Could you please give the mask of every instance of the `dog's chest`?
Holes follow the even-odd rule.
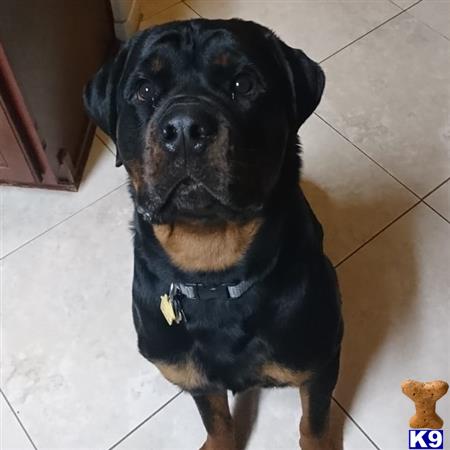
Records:
[[[240,391],[256,386],[299,385],[304,377],[303,373],[293,371],[275,362],[271,356],[272,350],[260,330],[264,328],[264,319],[250,313],[255,307],[250,302],[241,304],[233,303],[215,305],[211,303],[197,304],[188,303],[184,305],[186,321],[173,327],[183,327],[185,340],[190,342],[189,348],[176,358],[176,362],[169,362],[170,358],[162,360],[153,360],[163,375],[171,382],[191,392],[213,389],[229,389],[235,391]]]
[[[259,376],[258,369],[267,359],[270,351],[268,344],[259,332],[261,324],[259,318],[251,313],[254,307],[251,301],[229,300],[225,303],[215,302],[199,304],[185,303],[185,311],[186,319],[185,328],[191,344],[184,361],[191,373],[194,366],[204,384],[226,386],[231,389],[240,390],[244,385],[255,384]]]

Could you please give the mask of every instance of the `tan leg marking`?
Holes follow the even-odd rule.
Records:
[[[189,271],[216,271],[223,270],[234,265],[241,259],[253,240],[261,223],[257,218],[245,224],[228,223],[214,226],[199,224],[178,223],[170,225],[153,225],[155,235],[174,264],[181,269]]]
[[[329,423],[326,427],[321,436],[314,435],[311,430],[309,411],[309,396],[306,387],[300,385],[300,393],[302,409],[302,415],[299,428],[300,428],[300,448],[303,450],[334,450],[335,448],[332,442],[329,431]]]
[[[306,381],[311,375],[311,373],[307,371],[301,372],[292,370],[276,363],[267,363],[262,366],[261,372],[262,378],[267,378],[277,384],[284,385],[294,386],[298,387]]]
[[[189,391],[201,388],[207,384],[207,379],[201,371],[192,360],[189,359],[178,364],[169,364],[157,362],[155,364],[165,378],[172,383],[184,389]]]
[[[229,408],[227,394],[225,393],[203,395],[203,396],[194,397],[195,400],[208,434],[205,442],[200,450],[236,450],[233,420]]]

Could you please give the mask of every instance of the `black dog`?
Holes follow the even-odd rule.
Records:
[[[260,386],[299,386],[304,414],[300,424],[302,448],[331,449],[328,427],[329,402],[337,379],[342,328],[339,293],[334,269],[322,250],[323,231],[299,187],[300,153],[297,130],[318,105],[324,86],[324,75],[319,66],[299,50],[288,47],[269,30],[255,23],[238,20],[196,20],[165,24],[142,32],[125,44],[114,59],[102,68],[85,89],[85,104],[92,118],[117,144],[117,165],[123,164],[130,175],[130,189],[135,207],[133,310],[140,353],[158,367],[164,376],[193,395],[208,434],[204,449],[228,450],[235,448],[234,425],[228,407],[226,390],[237,392]]]

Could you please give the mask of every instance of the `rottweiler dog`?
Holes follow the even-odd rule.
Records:
[[[338,374],[340,347],[343,329],[338,284],[333,266],[324,254],[322,229],[299,186],[301,163],[298,129],[319,104],[326,80],[320,66],[301,51],[284,44],[271,30],[250,21],[196,19],[165,24],[140,32],[121,47],[116,56],[99,70],[85,88],[84,101],[91,118],[117,143],[117,165],[124,165],[129,175],[131,196],[134,204],[134,248],[133,315],[140,353],[157,367],[168,380],[193,395],[208,435],[202,449],[235,450],[235,428],[227,400],[227,391],[240,392],[256,387],[297,386],[300,392],[303,415],[300,424],[300,446],[304,449],[327,449],[332,447],[328,422],[331,397]]]

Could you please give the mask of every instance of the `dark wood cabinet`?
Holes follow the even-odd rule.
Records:
[[[37,181],[35,174],[26,158],[27,153],[24,149],[19,135],[14,125],[14,122],[9,114],[3,99],[0,96],[0,178],[6,182],[14,182],[28,184],[32,184]]]
[[[95,129],[85,114],[82,102],[82,87],[108,56],[114,43],[113,21],[109,0],[0,0],[0,183],[70,190],[77,190]]]

